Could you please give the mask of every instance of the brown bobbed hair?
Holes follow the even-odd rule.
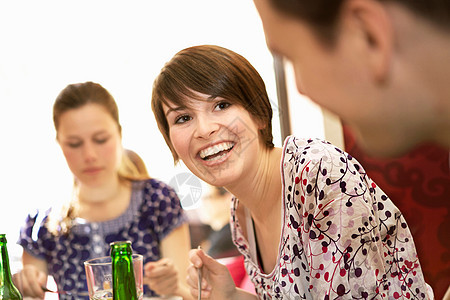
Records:
[[[170,106],[186,107],[191,98],[200,100],[196,93],[208,95],[211,100],[219,97],[244,107],[254,119],[265,126],[259,131],[259,138],[267,148],[273,148],[272,123],[272,110],[269,98],[263,80],[255,68],[242,56],[228,49],[213,45],[201,45],[187,48],[180,51],[164,66],[154,82],[153,87],[151,105],[158,127],[171,151],[176,164],[179,159],[170,139],[169,126],[162,105]]]

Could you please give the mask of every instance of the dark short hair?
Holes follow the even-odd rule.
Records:
[[[272,7],[285,14],[302,20],[312,25],[322,39],[329,42],[333,39],[335,30],[340,11],[346,0],[268,0]],[[381,2],[395,2],[415,13],[415,14],[424,18],[435,24],[448,30],[450,29],[450,0],[377,0]]]
[[[272,110],[268,95],[262,78],[253,66],[242,56],[228,49],[213,45],[201,45],[187,48],[179,52],[164,66],[154,82],[151,103],[158,127],[171,151],[176,164],[179,159],[170,139],[168,123],[163,108],[163,104],[169,106],[169,102],[182,107],[186,106],[183,102],[188,98],[198,98],[194,92],[209,95],[212,99],[220,97],[241,105],[249,112],[251,116],[265,125],[259,132],[259,136],[266,146],[270,148],[274,147],[272,132]]]

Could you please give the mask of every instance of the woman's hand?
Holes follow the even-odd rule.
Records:
[[[157,261],[145,264],[144,269],[144,283],[148,285],[155,292],[160,295],[174,295],[177,291],[179,287],[179,283],[178,272],[173,263],[169,258],[163,258]]]
[[[211,257],[207,255],[200,249],[194,249],[189,252],[190,260],[192,264],[188,269],[188,277],[187,282],[190,287],[191,293],[196,299],[199,293],[198,288],[198,269],[202,267],[202,285],[201,298],[204,299],[224,300],[233,299],[237,299],[237,293],[238,291],[232,278],[226,266],[218,262]]]
[[[20,272],[13,275],[13,281],[16,287],[17,287],[24,297],[30,297],[44,299],[45,294],[41,287],[46,287],[47,281],[47,274],[36,267],[36,266],[30,264],[28,265],[24,265],[23,269]]]

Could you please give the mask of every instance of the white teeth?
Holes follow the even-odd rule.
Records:
[[[222,142],[224,143],[217,144],[213,146],[207,148],[200,151],[199,154],[202,159],[204,159],[209,156],[211,156],[217,154],[222,151],[229,150],[234,146],[234,143],[230,142]]]

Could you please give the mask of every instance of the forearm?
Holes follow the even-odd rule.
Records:
[[[16,286],[24,296],[42,298],[44,297],[44,293],[41,287],[46,286],[47,280],[47,267],[46,262],[40,259],[34,257],[30,254],[24,251],[22,257],[23,267],[21,271],[13,275],[13,281]]]

